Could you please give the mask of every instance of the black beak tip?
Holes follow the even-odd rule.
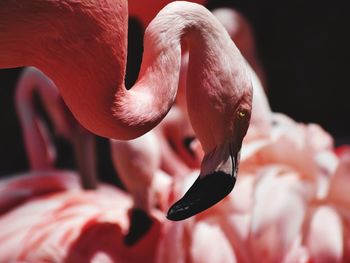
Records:
[[[199,213],[209,208],[220,201],[229,194],[232,190],[235,184],[236,179],[233,175],[220,171],[200,177],[200,175],[195,182],[182,198],[173,205],[169,210],[167,214],[167,219],[174,221],[178,221],[186,219]]]
[[[150,229],[152,225],[153,221],[152,220],[148,215],[147,213],[140,209],[135,208],[133,209],[132,209],[129,216],[130,218],[130,228],[128,233],[124,238],[124,244],[127,246],[132,246],[134,245],[145,236]]]

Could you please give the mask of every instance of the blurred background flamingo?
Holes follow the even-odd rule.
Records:
[[[88,189],[94,189],[97,187],[94,136],[78,124],[65,106],[55,86],[45,75],[35,68],[27,68],[23,73],[16,89],[16,103],[18,115],[21,123],[26,150],[30,165],[30,172],[15,175],[18,176],[25,176],[25,179],[3,181],[0,190],[1,199],[0,204],[0,213],[3,213],[24,202],[29,199],[50,193],[77,187],[77,178],[73,177],[74,172],[65,170],[55,168],[56,148],[52,140],[48,127],[40,117],[35,108],[34,95],[36,90],[43,103],[53,124],[57,135],[63,136],[73,144],[78,165],[78,174],[83,188]],[[62,176],[62,179],[57,179],[57,176]]]
[[[31,170],[36,171],[46,171],[53,168],[56,157],[55,147],[53,145],[52,137],[49,132],[48,127],[39,116],[34,104],[34,94],[37,92],[53,124],[54,128],[55,134],[63,137],[71,142],[73,146],[80,176],[83,187],[87,189],[95,189],[97,183],[96,174],[95,147],[94,136],[77,123],[77,122],[66,107],[57,89],[50,79],[38,70],[34,68],[27,68],[22,74],[16,89],[16,106],[22,129],[25,146],[29,160]]]

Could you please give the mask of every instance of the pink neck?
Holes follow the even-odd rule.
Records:
[[[35,72],[28,68],[22,75],[17,85],[15,96],[17,113],[21,124],[24,143],[28,158],[31,170],[45,170],[50,169],[53,167],[55,156],[55,150],[49,137],[49,134],[47,128],[39,117],[35,112],[33,102],[33,93],[37,88],[42,98],[43,97],[47,97],[45,93],[51,91],[48,89],[44,91],[40,88],[42,85],[41,80],[35,77]]]
[[[0,5],[0,67],[9,67],[33,65],[39,68],[52,79],[59,88],[65,101],[75,116],[86,128],[99,135],[120,139],[129,139],[141,135],[154,127],[168,112],[175,99],[179,76],[182,40],[188,42],[190,51],[189,76],[190,82],[188,100],[195,101],[201,96],[209,100],[208,93],[216,74],[223,75],[220,68],[223,61],[232,60],[240,62],[239,51],[226,55],[227,43],[231,43],[230,38],[216,19],[204,7],[184,2],[176,2],[163,9],[151,23],[145,33],[144,55],[139,80],[131,90],[127,91],[124,86],[127,24],[127,4],[125,0],[113,1],[98,1],[92,6],[89,0],[74,1],[70,0],[61,1],[57,0],[32,1],[22,0],[16,1],[4,0]],[[201,121],[196,120],[198,108],[189,106],[189,113],[194,126]],[[234,75],[241,64],[237,63],[228,73]],[[202,107],[207,105],[196,105]]]

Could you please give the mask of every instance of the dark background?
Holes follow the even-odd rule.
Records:
[[[300,122],[315,122],[319,124],[333,135],[337,145],[350,143],[350,126],[348,121],[350,112],[349,95],[348,64],[350,60],[349,39],[350,15],[345,1],[301,1],[289,0],[283,1],[235,0],[211,0],[208,5],[210,9],[220,6],[231,6],[241,11],[251,23],[255,34],[258,53],[267,78],[268,96],[273,110],[285,113]],[[21,69],[0,70],[0,82],[2,93],[0,100],[1,109],[0,114],[1,127],[0,150],[0,176],[27,170],[28,166],[24,151],[22,139],[16,114],[14,109],[13,96],[15,83]],[[128,71],[127,85],[131,86],[137,75],[142,51],[142,29],[135,20],[130,20]],[[102,138],[98,138],[98,164],[100,176],[106,181],[118,183],[110,159],[108,141]],[[62,139],[57,139],[59,157],[56,166],[63,168],[73,168],[74,164],[71,146]]]

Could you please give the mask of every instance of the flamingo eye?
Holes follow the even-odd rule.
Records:
[[[237,114],[238,114],[238,117],[243,118],[246,116],[246,112],[241,110],[239,110]]]

